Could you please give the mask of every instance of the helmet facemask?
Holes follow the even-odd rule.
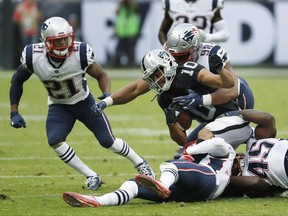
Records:
[[[141,66],[143,73],[143,80],[147,82],[149,85],[151,90],[157,94],[161,94],[163,91],[167,91],[169,90],[174,79],[176,74],[176,67],[178,66],[171,54],[166,51],[157,49],[152,51],[151,51],[143,57]]]
[[[46,38],[45,45],[49,55],[54,57],[57,58],[66,58],[70,56],[74,50],[74,34],[72,33],[66,35],[62,35],[58,37],[50,37]],[[57,45],[60,43],[64,43],[63,42],[66,44],[62,45]],[[64,40],[61,42],[60,41]]]

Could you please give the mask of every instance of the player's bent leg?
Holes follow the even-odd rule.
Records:
[[[85,182],[86,188],[88,190],[96,190],[101,186],[102,182],[102,181],[99,175],[91,169],[78,157],[76,153],[71,146],[69,146],[66,142],[62,142],[56,145],[59,147],[54,149],[54,150],[61,160],[74,169],[83,175],[87,178]]]
[[[152,169],[149,165],[146,160],[139,156],[125,141],[119,138],[116,138],[113,144],[110,148],[112,151],[127,158],[128,159],[134,164],[134,166],[138,172],[138,173],[146,175],[152,177],[150,178],[155,178],[155,175]]]
[[[243,120],[244,119],[239,116],[226,116],[215,119],[212,123],[206,124],[205,129],[211,130],[215,137],[219,137],[222,138],[228,143],[235,149],[241,144],[245,143],[249,138],[252,135],[253,131],[251,127],[248,122]]]
[[[147,175],[153,177],[151,178],[155,178],[154,172],[153,171],[145,159],[144,159],[140,156],[123,140],[119,138],[115,138],[110,127],[109,122],[104,112],[102,115],[97,117],[92,115],[90,119],[86,120],[86,122],[83,121],[88,128],[92,131],[99,142],[101,146],[102,146],[111,150],[115,153],[124,157],[131,161],[139,173]],[[93,119],[95,120],[91,122],[92,118]]]
[[[50,105],[46,122],[46,131],[49,145],[50,145],[61,160],[75,170],[83,175],[87,178],[85,183],[86,185],[86,189],[90,190],[94,190],[98,189],[101,185],[102,181],[98,174],[89,168],[77,155],[73,148],[65,142],[67,136],[71,131],[75,123],[76,119],[67,108],[65,105]]]

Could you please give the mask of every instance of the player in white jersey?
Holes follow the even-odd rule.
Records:
[[[89,89],[85,77],[86,73],[97,80],[99,88],[103,95],[98,98],[102,99],[110,95],[111,86],[110,81],[106,73],[99,64],[94,61],[94,56],[92,48],[86,43],[82,42],[74,42],[74,36],[73,29],[66,20],[60,17],[51,17],[42,24],[41,33],[42,43],[30,44],[24,47],[21,59],[21,64],[12,77],[10,91],[11,115],[11,126],[17,128],[26,127],[26,123],[18,111],[18,107],[23,91],[23,83],[27,80],[34,74],[40,79],[48,93],[48,113],[46,121],[46,131],[49,145],[51,146],[62,161],[86,177],[86,188],[90,190],[94,190],[100,187],[102,182],[100,176],[81,161],[72,148],[66,141],[67,135],[68,137],[77,119],[81,122],[94,134],[100,145],[130,160],[139,173],[145,174],[154,177],[153,172],[148,164],[144,159],[134,152],[125,141],[114,136],[110,127],[109,122],[105,114],[99,115],[95,115],[95,107],[97,103]]]
[[[250,144],[246,155],[244,159],[244,163],[243,176],[258,176],[264,180],[271,185],[277,186],[287,190],[288,188],[288,139],[270,138],[264,139],[256,140]]]
[[[203,37],[205,42],[226,42],[229,38],[229,32],[226,21],[221,17],[221,11],[224,6],[224,0],[162,0],[162,6],[165,11],[164,18],[161,24],[158,35],[159,40],[162,45],[167,41],[167,35],[170,29],[175,26],[181,23],[191,23],[199,28]]]
[[[288,140],[286,139],[275,138],[276,134],[276,127],[275,118],[271,114],[255,110],[240,110],[242,111],[230,112],[227,114],[240,116],[245,120],[258,124],[255,128],[254,137],[250,138],[247,144],[247,148],[246,155],[244,159],[244,165],[241,176],[231,177],[231,182],[228,188],[237,189],[245,193],[249,196],[255,197],[274,196],[288,189]]]
[[[193,155],[184,157],[178,160],[172,160],[161,163],[160,168],[160,173],[159,181],[144,175],[137,175],[134,179],[124,182],[118,190],[105,194],[101,196],[85,195],[72,192],[64,192],[63,197],[64,201],[70,205],[76,207],[91,207],[112,206],[125,204],[134,198],[139,198],[159,202],[189,202],[206,201],[214,199],[221,195],[228,183],[229,183],[233,161],[235,157],[235,152],[232,147],[221,138],[212,138],[214,139],[204,141],[196,145],[192,143],[187,149],[187,153]]]

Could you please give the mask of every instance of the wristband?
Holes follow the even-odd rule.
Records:
[[[101,101],[105,102],[107,107],[110,106],[114,105],[113,104],[113,100],[111,96],[107,97]]]
[[[203,106],[207,106],[212,104],[212,99],[211,94],[207,94],[202,96],[203,102]]]

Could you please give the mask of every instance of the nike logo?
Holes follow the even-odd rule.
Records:
[[[190,103],[187,105],[189,106],[195,102],[195,99],[192,99]]]
[[[223,48],[219,54],[221,55],[223,52]]]

